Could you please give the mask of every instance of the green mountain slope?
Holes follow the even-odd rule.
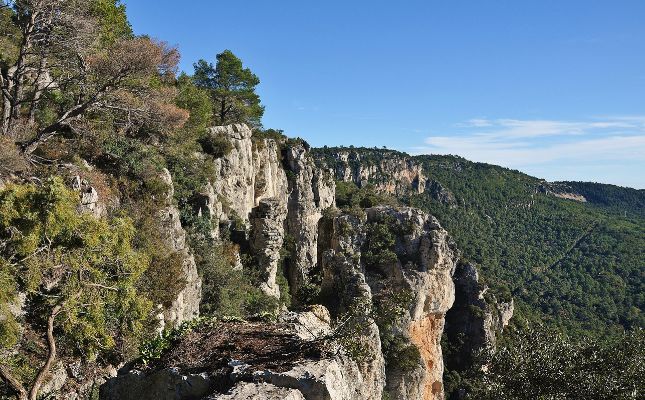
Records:
[[[581,330],[597,333],[645,326],[645,319],[642,312],[645,289],[645,191],[607,185],[569,182],[552,184],[516,171],[492,165],[471,162],[455,156],[408,156],[403,153],[370,149],[350,149],[360,155],[360,163],[379,164],[379,158],[404,157],[410,162],[422,165],[424,175],[453,193],[457,206],[436,198],[428,191],[419,194],[412,190],[398,196],[401,201],[428,211],[435,215],[454,237],[466,258],[479,264],[484,278],[494,291],[503,296],[513,295],[516,301],[518,314],[525,318],[544,321],[572,332]],[[340,149],[317,149],[318,160],[326,166],[340,162],[330,155]],[[589,198],[587,203],[556,197],[553,193],[566,189]],[[384,179],[384,174],[379,174],[377,179]]]

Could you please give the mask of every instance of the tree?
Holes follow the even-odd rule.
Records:
[[[58,344],[63,343],[66,351],[79,353],[90,359],[108,351],[142,328],[142,322],[149,314],[151,303],[137,292],[137,283],[147,267],[147,258],[133,249],[132,242],[135,232],[131,222],[127,218],[98,219],[88,214],[77,212],[79,194],[66,188],[60,179],[53,178],[40,187],[32,184],[10,185],[0,193],[0,342],[5,349],[19,350],[18,354],[29,354],[29,348],[46,348],[46,355],[39,351],[32,363],[40,362],[34,377],[22,376],[14,371],[7,362],[13,352],[4,352],[0,367],[0,376],[15,392],[20,400],[36,400],[44,380],[59,353]],[[20,326],[9,305],[17,303],[18,292],[26,295],[25,316],[20,318]]]
[[[174,78],[179,55],[175,49],[145,37],[133,37],[122,5],[116,0],[17,0],[1,10],[3,22],[9,17],[13,25],[4,29],[10,31],[12,38],[4,43],[0,63],[0,88],[2,95],[2,119],[0,123],[3,134],[11,137],[21,144],[22,151],[28,155],[52,137],[65,133],[83,135],[97,122],[115,123],[117,128],[124,131],[133,131],[146,124],[158,129],[180,126],[188,117],[187,113],[173,105],[174,91],[163,83]]]
[[[212,121],[213,113],[211,100],[207,91],[195,85],[188,75],[182,73],[177,80],[177,90],[176,105],[190,112],[190,116],[184,128],[196,134],[203,133]]]
[[[215,124],[224,125],[234,123],[246,123],[255,127],[261,127],[260,121],[265,109],[260,103],[259,97],[255,92],[255,88],[260,82],[258,77],[247,68],[243,68],[242,61],[228,49],[216,56],[216,67],[202,59],[194,64],[195,72],[193,79],[197,86],[208,90],[214,103],[213,113],[215,117]]]

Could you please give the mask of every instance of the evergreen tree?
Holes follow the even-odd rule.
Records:
[[[197,86],[208,90],[213,100],[213,112],[216,124],[223,125],[234,123],[246,123],[251,126],[256,127],[261,126],[261,118],[264,112],[264,107],[260,103],[259,97],[254,91],[260,80],[249,68],[243,68],[242,61],[228,49],[216,56],[217,61],[215,66],[202,59],[194,64],[195,72],[193,79]]]

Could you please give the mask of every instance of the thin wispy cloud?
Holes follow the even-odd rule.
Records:
[[[584,179],[584,165],[605,165],[609,172],[614,164],[633,163],[636,169],[645,164],[645,116],[621,116],[619,117],[606,117],[577,121],[547,120],[497,119],[478,118],[456,124],[453,133],[442,135],[434,135],[426,138],[424,145],[413,149],[414,153],[455,154],[471,160],[505,166],[530,172],[533,167],[543,171],[556,170],[562,166],[580,165],[581,171],[580,177],[573,176],[568,179]]]

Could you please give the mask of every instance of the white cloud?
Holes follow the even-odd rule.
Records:
[[[413,149],[413,153],[454,154],[459,155],[471,160],[490,163],[523,170],[556,171],[565,165],[569,168],[579,165],[604,165],[609,169],[618,164],[633,163],[636,172],[645,168],[645,116],[626,116],[596,118],[586,121],[530,120],[508,119],[473,119],[457,125],[456,132],[450,135],[430,136],[425,139],[425,145]],[[573,175],[570,179],[581,179]]]

